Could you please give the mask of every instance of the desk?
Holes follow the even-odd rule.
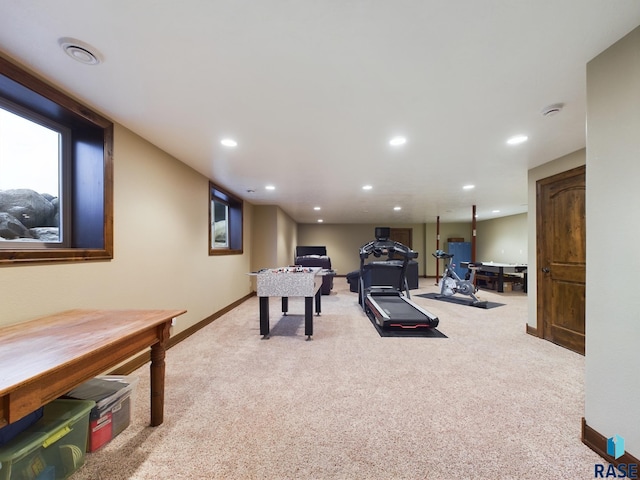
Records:
[[[497,280],[497,292],[504,292],[504,273],[524,273],[524,282],[523,287],[525,294],[527,291],[527,264],[512,264],[492,262],[482,262],[477,271],[478,274],[483,271],[489,272],[498,273]],[[466,268],[468,268],[468,262],[462,262],[461,265]]]
[[[315,311],[318,316],[321,310],[321,288],[324,270],[319,267],[305,267],[300,271],[289,271],[290,266],[276,269],[267,269],[257,273],[257,294],[259,298],[260,318],[260,333],[265,339],[269,337],[270,328],[269,323],[269,297],[282,297],[282,312],[286,315],[288,311],[288,297],[305,297],[305,334],[309,341],[313,333],[313,300],[315,296]]]
[[[163,423],[164,400],[165,346],[169,337],[172,318],[183,314],[186,310],[71,310],[21,323],[0,327],[0,427],[17,420],[66,393],[75,387],[151,346],[150,378],[151,382],[151,427]]]

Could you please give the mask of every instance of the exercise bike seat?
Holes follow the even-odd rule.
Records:
[[[439,250],[434,253],[431,255],[438,259],[449,259],[454,257],[454,255],[453,254],[449,254]]]

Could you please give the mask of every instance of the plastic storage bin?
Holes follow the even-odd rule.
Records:
[[[17,421],[0,428],[0,446],[2,446],[10,441],[22,432],[41,419],[43,415],[44,407],[42,407],[29,414]]]
[[[138,381],[137,377],[125,376],[100,376],[86,382],[67,394],[67,397],[86,400],[93,400],[97,403],[90,413],[87,452],[94,452],[110,441],[129,426],[131,418],[131,407],[133,390]]]
[[[17,436],[10,442],[0,448],[0,480],[51,480],[66,479],[84,464],[88,430],[89,414],[96,403],[92,401],[68,400],[58,399],[44,406],[43,416],[39,421]]]

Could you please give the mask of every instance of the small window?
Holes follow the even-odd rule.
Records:
[[[242,205],[242,200],[223,190],[210,182],[209,217],[210,221],[209,236],[209,255],[239,254],[243,254],[243,235],[242,228],[243,220]]]
[[[12,248],[17,244],[22,248],[40,248],[47,245],[58,246],[70,246],[69,237],[66,233],[69,223],[69,212],[67,198],[68,183],[62,177],[68,169],[70,154],[70,130],[40,116],[34,114],[0,98],[0,248]]]
[[[109,259],[113,258],[113,126],[111,122],[0,56],[0,264]]]
[[[213,199],[211,207],[214,212],[214,218],[212,226],[213,230],[213,248],[229,248],[229,232],[228,228],[229,222],[229,206],[224,202]]]

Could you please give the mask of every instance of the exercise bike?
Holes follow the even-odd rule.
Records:
[[[474,281],[476,272],[483,264],[468,262],[468,271],[464,280],[456,273],[453,261],[454,254],[449,254],[441,250],[438,250],[432,254],[435,258],[446,261],[444,271],[439,283],[440,293],[437,298],[451,297],[456,294],[466,295],[473,299],[470,305],[483,308],[487,308],[487,301],[482,301],[475,295],[478,289]]]

